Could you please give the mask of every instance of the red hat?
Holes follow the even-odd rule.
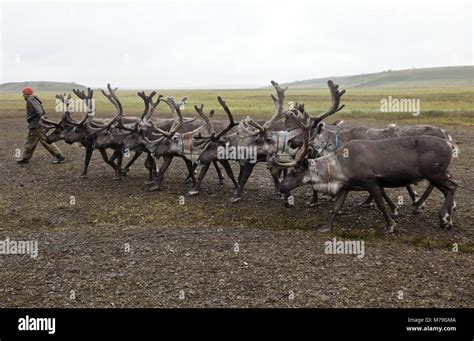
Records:
[[[33,94],[33,90],[32,87],[28,86],[27,86],[25,87],[24,87],[22,91],[23,93],[23,94],[27,95],[31,95]]]

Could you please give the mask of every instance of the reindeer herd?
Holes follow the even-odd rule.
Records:
[[[220,164],[235,187],[234,203],[242,198],[244,188],[257,162],[265,162],[273,179],[276,191],[283,194],[287,206],[293,205],[291,190],[308,183],[313,189],[313,195],[309,205],[315,205],[318,201],[318,193],[329,194],[334,200],[334,206],[327,222],[320,231],[331,231],[334,219],[342,207],[349,191],[365,191],[370,194],[364,204],[374,201],[386,220],[383,234],[392,233],[395,226],[394,217],[398,216],[398,207],[386,193],[385,188],[406,187],[413,203],[414,213],[419,212],[433,189],[438,188],[444,195],[444,202],[439,212],[440,228],[452,227],[452,211],[455,207],[454,195],[457,185],[447,170],[457,150],[450,137],[443,129],[427,125],[405,126],[392,125],[379,129],[366,126],[344,124],[340,121],[329,124],[323,121],[342,109],[340,101],[345,92],[330,80],[328,84],[333,103],[328,110],[316,116],[310,115],[305,109],[304,103],[292,102],[285,108],[285,93],[287,89],[272,81],[276,94],[271,95],[276,111],[268,121],[256,120],[247,117],[236,123],[230,108],[220,96],[216,98],[228,117],[226,121],[213,119],[214,110],[205,113],[203,105],[194,107],[199,117],[183,117],[182,109],[186,96],[176,103],[172,96],[164,97],[159,95],[154,102],[155,91],[148,95],[143,92],[137,93],[144,100],[144,112],[139,116],[124,116],[122,105],[110,83],[103,93],[116,109],[115,117],[107,120],[94,117],[93,90],[74,90],[75,95],[84,101],[88,111],[80,121],[73,119],[70,95],[56,95],[57,99],[63,104],[64,112],[60,120],[56,122],[43,118],[41,123],[45,129],[53,131],[47,136],[49,144],[63,139],[67,143],[80,143],[85,149],[85,161],[82,176],[86,176],[93,150],[99,150],[105,162],[112,167],[118,179],[127,174],[133,164],[141,154],[146,153],[145,165],[149,173],[149,190],[160,190],[167,170],[175,157],[181,158],[185,163],[192,186],[188,194],[195,195],[199,193],[201,185],[211,164],[223,182]],[[173,119],[151,119],[160,102],[170,107]],[[411,185],[427,179],[429,185],[419,199]],[[240,166],[238,177],[234,176],[230,161],[237,161]],[[133,156],[123,168],[122,161],[124,153],[134,152]],[[195,172],[198,165],[202,166],[196,179]],[[156,163],[161,157],[162,161],[160,168]],[[107,152],[108,148],[112,150],[111,157]]]

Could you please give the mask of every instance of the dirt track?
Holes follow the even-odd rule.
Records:
[[[383,223],[381,214],[374,209],[356,207],[366,194],[350,194],[342,214],[336,218],[334,234],[318,234],[312,228],[322,225],[333,203],[325,201],[317,208],[304,207],[304,196],[310,194],[307,187],[295,192],[297,208],[287,210],[273,191],[270,178],[264,165],[259,165],[249,182],[244,199],[235,205],[230,203],[231,181],[220,186],[212,169],[199,196],[186,198],[185,205],[180,206],[177,199],[189,189],[189,184],[183,184],[185,173],[182,160],[174,160],[162,192],[145,192],[146,171],[141,157],[126,179],[114,182],[112,169],[94,155],[87,179],[79,179],[82,167],[83,149],[60,143],[68,162],[53,166],[46,151],[39,145],[30,165],[15,165],[15,148],[22,148],[26,130],[22,117],[2,119],[1,129],[0,224],[0,240],[38,240],[39,254],[36,260],[24,255],[0,255],[0,307],[333,307],[474,307],[473,217],[474,166],[473,130],[446,128],[461,148],[461,156],[452,163],[451,171],[459,185],[454,229],[446,231],[438,229],[437,211],[441,202],[441,193],[433,192],[422,215],[412,215],[409,205],[403,205],[394,236],[382,237],[378,233]],[[324,253],[324,243],[334,237],[365,240],[365,257],[360,259],[352,255],[328,255]],[[393,197],[401,195],[409,202],[406,191],[389,191]],[[459,243],[459,252],[452,252],[453,243]],[[75,197],[76,205],[70,205],[70,195]],[[130,245],[130,252],[125,252],[126,242]],[[73,289],[76,299],[70,298]],[[425,185],[418,185],[419,193]]]

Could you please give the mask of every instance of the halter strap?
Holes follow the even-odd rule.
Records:
[[[335,140],[336,145],[336,149],[339,148],[340,144],[340,138],[339,131],[337,131],[336,134],[335,139],[336,137],[336,142]]]
[[[188,134],[188,138],[187,136],[188,142],[188,146],[190,153],[190,159],[192,160],[193,143],[192,139],[193,135],[194,134]]]
[[[282,153],[284,152],[286,147],[288,135],[288,131],[284,130],[286,131],[283,131],[283,140],[282,149]]]
[[[332,174],[332,171],[330,161],[327,161],[327,165],[328,179],[328,184],[331,180]]]

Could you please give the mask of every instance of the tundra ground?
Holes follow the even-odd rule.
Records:
[[[294,191],[297,208],[287,209],[273,190],[272,182],[265,165],[259,164],[249,181],[242,202],[231,204],[232,185],[228,179],[221,186],[213,169],[209,173],[198,196],[185,197],[184,205],[179,204],[180,196],[185,195],[191,184],[182,183],[186,175],[183,160],[173,160],[162,192],[147,192],[144,184],[147,175],[141,158],[122,181],[114,181],[112,168],[103,163],[98,153],[93,156],[87,179],[80,179],[84,153],[82,148],[59,143],[67,158],[65,164],[53,165],[49,154],[39,145],[29,165],[20,166],[15,163],[15,148],[22,148],[27,131],[23,115],[2,112],[0,157],[2,170],[0,177],[0,240],[37,240],[39,251],[37,259],[24,255],[0,255],[0,307],[474,307],[474,238],[473,224],[474,179],[474,129],[466,127],[445,127],[460,147],[461,153],[452,163],[451,171],[459,186],[456,196],[457,208],[454,227],[450,230],[439,230],[437,213],[442,201],[441,192],[434,191],[421,215],[412,215],[406,190],[388,190],[392,198],[403,196],[404,202],[394,236],[382,237],[379,232],[383,224],[382,215],[376,209],[358,207],[366,193],[351,193],[342,212],[336,219],[334,232],[330,234],[317,233],[314,228],[322,225],[333,203],[323,199],[318,207],[306,207],[303,198],[311,193],[308,187]],[[365,256],[325,254],[325,242],[334,239],[364,240]],[[427,184],[421,182],[416,188],[420,194]],[[71,205],[71,195],[76,205]]]

